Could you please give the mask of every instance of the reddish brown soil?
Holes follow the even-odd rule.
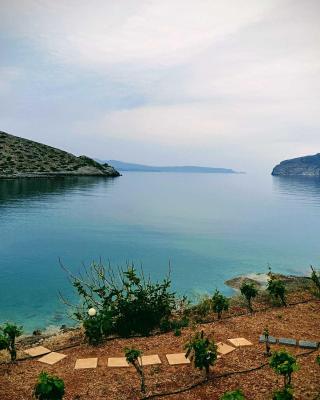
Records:
[[[183,329],[182,336],[176,337],[171,333],[158,335],[147,338],[129,339],[116,339],[96,348],[84,344],[61,351],[68,356],[54,366],[44,365],[34,359],[19,362],[15,365],[0,365],[0,400],[24,400],[31,399],[34,385],[40,372],[44,370],[64,379],[66,387],[65,400],[132,400],[140,398],[138,377],[133,367],[116,369],[106,367],[107,358],[111,356],[123,356],[123,348],[132,346],[141,349],[145,355],[158,353],[163,363],[159,366],[145,367],[148,394],[162,393],[186,387],[202,379],[203,374],[190,366],[169,366],[166,360],[165,353],[182,352],[184,345],[193,332],[192,328]],[[320,341],[320,300],[313,300],[309,302],[283,308],[275,308],[250,315],[233,317],[222,321],[197,326],[197,330],[202,329],[217,341],[225,341],[233,337],[245,337],[255,344],[250,347],[240,348],[221,358],[212,369],[212,380],[182,393],[164,397],[173,400],[216,400],[226,391],[241,388],[249,400],[266,400],[272,398],[272,392],[282,386],[282,378],[276,375],[268,366],[256,371],[219,378],[213,378],[224,373],[257,367],[268,360],[263,354],[264,346],[258,344],[258,338],[267,324],[272,336]],[[293,375],[293,382],[296,399],[316,399],[320,392],[320,367],[314,362],[319,350],[299,358],[300,370]],[[74,370],[76,358],[99,357],[98,368],[94,370]],[[61,335],[44,344],[51,348],[59,346],[66,339]],[[287,346],[287,350],[294,354],[304,353],[307,351]]]

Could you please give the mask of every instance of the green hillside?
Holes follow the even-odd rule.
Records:
[[[61,176],[71,175],[100,176],[119,176],[119,173],[111,166],[107,164],[101,164],[85,156],[78,157],[62,150],[33,141],[8,134],[4,132],[0,131],[0,178]]]

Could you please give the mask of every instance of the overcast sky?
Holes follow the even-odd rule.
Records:
[[[101,158],[162,165],[189,164],[229,167],[248,171],[258,169],[269,171],[275,163],[286,158],[320,152],[320,0],[58,0],[0,0],[0,130],[62,148],[75,153]]]

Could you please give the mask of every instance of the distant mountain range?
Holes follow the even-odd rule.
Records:
[[[104,160],[106,161],[99,160],[95,160],[103,164],[106,163],[112,166],[119,171],[127,171],[150,172],[168,172],[191,173],[225,173],[232,174],[239,173],[231,169],[225,168],[208,167],[194,166],[152,166],[140,164],[130,163],[120,161],[116,160]]]

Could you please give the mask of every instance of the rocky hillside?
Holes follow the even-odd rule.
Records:
[[[272,175],[279,176],[301,176],[320,177],[320,153],[310,156],[301,157],[293,159],[283,161],[275,167],[272,172]]]
[[[76,157],[76,156],[67,152],[42,144],[29,140],[8,134],[0,131],[0,178],[37,177],[77,175],[94,176],[111,176],[109,177],[119,176],[119,173],[111,166],[107,164],[101,164],[85,156]]]

